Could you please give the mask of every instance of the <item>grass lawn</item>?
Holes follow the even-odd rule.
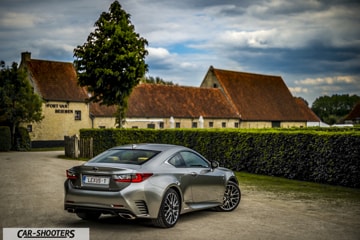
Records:
[[[52,148],[31,148],[31,151],[34,152],[49,151],[64,151],[64,147],[54,147]]]
[[[243,172],[236,172],[236,175],[239,180],[240,187],[244,187],[244,190],[256,190],[274,193],[278,195],[291,196],[298,199],[310,200],[314,200],[319,199],[333,201],[344,201],[355,202],[360,204],[360,189],[356,188],[351,188],[308,182],[285,179],[285,178],[265,176],[263,175],[251,174]]]

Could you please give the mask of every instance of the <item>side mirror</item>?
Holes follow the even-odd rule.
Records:
[[[211,164],[211,168],[214,169],[219,167],[219,163],[216,161],[212,161]]]

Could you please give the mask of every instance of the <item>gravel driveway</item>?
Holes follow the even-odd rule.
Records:
[[[115,217],[102,217],[98,222],[89,222],[81,220],[74,215],[63,211],[63,183],[65,179],[65,169],[83,162],[56,158],[64,151],[54,151],[52,152],[0,152],[0,211],[1,237],[3,227],[68,227],[75,228],[90,227],[90,239],[151,239],[267,239],[327,239],[360,239],[360,206],[340,202],[336,203],[319,200],[302,201],[292,198],[278,197],[270,193],[254,191],[251,187],[240,184],[243,193],[240,205],[234,212],[226,213],[210,211],[202,211],[182,215],[176,226],[170,229],[161,229],[152,227],[148,221],[140,220],[131,221]]]

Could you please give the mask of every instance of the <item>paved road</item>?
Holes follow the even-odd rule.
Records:
[[[74,214],[67,213],[63,209],[63,185],[66,169],[82,162],[60,159],[56,157],[65,153],[58,151],[54,152],[0,152],[0,237],[3,227],[69,227],[73,228],[90,227],[90,238],[103,240],[112,239],[212,239],[308,239],[360,239],[360,207],[341,204],[327,204],[323,202],[313,201],[306,202],[297,200],[280,198],[268,193],[256,192],[249,187],[240,184],[243,194],[242,201],[237,209],[233,212],[227,213],[204,211],[182,215],[176,226],[170,229],[162,229],[154,228],[146,221],[132,221],[114,217],[103,217],[97,222],[89,222],[78,219]]]

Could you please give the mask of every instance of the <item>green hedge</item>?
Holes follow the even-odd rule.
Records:
[[[31,150],[31,141],[29,133],[27,129],[23,127],[20,127],[16,129],[15,136],[15,146],[13,146],[14,150],[19,151],[27,151]]]
[[[11,148],[11,132],[9,127],[7,126],[0,126],[0,151],[9,151]]]
[[[339,129],[339,132],[333,129],[319,130],[297,129],[277,130],[217,130],[181,129],[161,130],[139,129],[92,129],[90,130],[81,130],[81,138],[94,137],[94,153],[97,154],[113,146],[131,143],[165,143],[183,145],[196,150],[209,159],[219,161],[221,165],[239,171],[283,177],[300,180],[360,188],[360,129]]]

